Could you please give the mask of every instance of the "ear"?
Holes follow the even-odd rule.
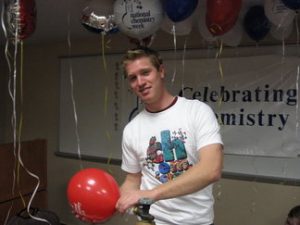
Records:
[[[165,77],[165,69],[164,65],[160,65],[159,70],[160,75],[163,80]]]

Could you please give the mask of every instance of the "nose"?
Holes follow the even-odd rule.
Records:
[[[137,82],[138,86],[143,86],[145,83],[145,81],[142,76],[137,76]]]

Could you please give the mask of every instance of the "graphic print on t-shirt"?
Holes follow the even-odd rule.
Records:
[[[147,156],[145,159],[144,165],[150,170],[152,170],[156,177],[160,182],[164,183],[175,178],[192,166],[188,161],[187,158],[186,148],[185,147],[186,133],[180,129],[177,131],[173,131],[171,136],[171,130],[164,130],[160,132],[160,136],[161,142],[157,141],[156,136],[152,136],[149,141],[149,145],[147,149]]]

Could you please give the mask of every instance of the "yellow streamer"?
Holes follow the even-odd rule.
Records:
[[[102,57],[104,72],[105,76],[107,76],[107,65],[105,55],[105,34],[101,33],[102,41]],[[104,114],[106,117],[107,113],[108,97],[108,85],[106,85],[104,92]],[[104,79],[107,80],[109,79]]]
[[[102,37],[101,41],[102,47],[102,57],[104,72],[104,74],[107,79],[104,79],[108,82],[109,80],[107,68],[107,65],[105,55],[105,49],[106,47],[109,48],[108,44],[110,43],[110,39],[106,44],[105,41],[105,33],[101,33],[101,37]],[[104,89],[104,117],[108,116],[107,115],[108,107],[109,93],[109,89],[107,84]],[[110,166],[111,164],[112,156],[111,152],[109,156],[107,159],[107,165]],[[109,131],[107,129],[106,132],[106,136],[108,141],[111,142],[111,136]],[[112,168],[108,168],[108,173],[109,171],[112,175],[113,173],[111,169]],[[107,121],[106,119],[105,117],[105,121]]]
[[[107,74],[107,67],[105,55],[105,34],[102,33],[101,35],[102,39],[102,57],[103,63],[105,74]]]
[[[112,176],[113,174],[113,172],[111,168],[112,153],[111,150],[109,156],[107,159],[107,164],[109,167],[108,166],[108,171]],[[111,142],[111,135],[109,131],[107,129],[106,132],[106,136],[108,141]]]

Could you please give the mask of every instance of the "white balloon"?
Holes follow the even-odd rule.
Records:
[[[290,36],[292,32],[293,28],[293,24],[292,22],[289,26],[285,27],[281,27],[279,28],[278,26],[274,25],[271,26],[270,33],[272,37],[278,40],[284,40]]]
[[[192,17],[188,17],[188,18],[182,21],[176,23],[169,19],[169,18],[166,14],[161,25],[161,29],[166,32],[172,34],[173,34],[173,26],[175,26],[175,35],[182,36],[190,34],[192,29],[193,24],[193,20]]]
[[[137,1],[131,0],[116,0],[114,3],[114,9],[115,21],[120,31],[126,34],[131,37],[141,40],[152,35],[159,29],[163,19],[164,12],[160,0],[141,0]]]
[[[199,31],[201,35],[204,39],[205,40],[209,42],[212,42],[216,40],[216,36],[215,38],[209,31],[206,24],[206,0],[205,0],[198,2],[197,15],[198,19],[197,20],[197,26]]]
[[[284,5],[284,3],[280,0],[265,0],[264,7],[266,16],[269,20],[271,22],[279,28],[289,26],[293,21],[296,15],[296,13],[295,11],[290,9]]]
[[[233,29],[231,29],[223,35],[218,37],[222,40],[223,40],[224,44],[228,45],[229,46],[234,47],[238,46],[241,42],[243,34],[243,28],[240,20],[238,20],[232,28]]]

